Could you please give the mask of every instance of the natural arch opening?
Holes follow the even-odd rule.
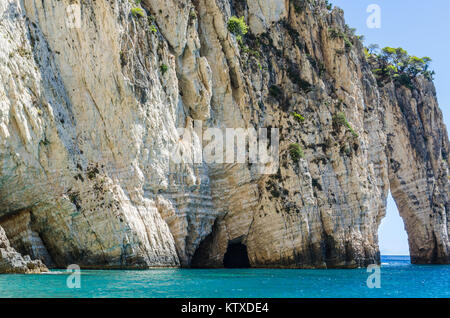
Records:
[[[245,245],[240,242],[229,242],[228,245],[227,250],[224,256],[223,260],[223,264],[225,268],[249,268],[250,266],[246,245]]]
[[[400,215],[396,204],[390,192],[387,199],[386,214],[382,220],[378,229],[378,241],[380,253],[383,261],[383,256],[410,256],[410,252],[408,240],[408,235],[405,229],[405,225],[404,221]]]

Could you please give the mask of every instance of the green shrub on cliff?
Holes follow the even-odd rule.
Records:
[[[334,28],[329,28],[328,32],[329,32],[330,37],[333,39],[343,39],[345,38],[345,34],[342,32]]]
[[[149,31],[154,34],[158,33],[157,32],[157,29],[154,24],[151,24],[149,27]]]
[[[303,150],[298,143],[294,143],[289,146],[289,152],[291,157],[294,162],[298,162],[301,158],[304,158],[304,154]]]
[[[302,115],[295,112],[292,112],[292,116],[300,123],[302,123],[306,120],[305,119]]]
[[[131,10],[132,15],[135,17],[145,17],[145,13],[143,9],[138,7],[133,7]]]
[[[353,44],[348,38],[344,38],[345,49],[347,50],[348,53],[352,48],[353,46]]]
[[[355,30],[347,27],[347,33],[342,31],[335,28],[329,28],[329,30],[328,31],[331,39],[340,39],[344,41],[345,48],[348,53],[351,49],[352,49],[353,45],[352,39],[356,36],[354,34]],[[350,35],[346,34],[349,33]]]
[[[232,16],[228,21],[227,26],[228,30],[234,35],[235,35],[238,41],[241,42],[242,38],[248,31],[248,27],[244,20],[244,17],[238,18],[236,16]]]
[[[371,50],[370,56],[373,60],[371,64],[375,64],[373,72],[377,78],[378,82],[381,83],[388,80],[393,80],[397,83],[412,88],[412,79],[422,74],[427,79],[432,80],[435,73],[434,71],[430,70],[431,58],[425,57],[420,58],[416,56],[409,55],[407,51],[399,47],[400,48],[384,47],[379,54],[375,54],[375,50]]]
[[[334,124],[335,128],[342,127],[346,127],[351,133],[354,137],[359,137],[359,136],[354,130],[346,118],[345,114],[342,112],[340,112],[334,116],[333,117],[333,126]]]
[[[168,70],[169,69],[167,65],[166,64],[162,64],[160,67],[161,73],[164,75]]]

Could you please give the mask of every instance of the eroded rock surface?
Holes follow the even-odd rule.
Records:
[[[387,195],[390,188],[405,221],[413,261],[420,263],[449,263],[449,208],[448,135],[437,103],[433,83],[418,77],[412,89],[391,84],[379,88],[359,40],[347,29],[341,9],[327,10],[324,1],[274,1],[182,0],[161,1],[143,0],[139,6],[128,1],[7,0],[0,2],[0,223],[14,248],[54,268],[77,264],[84,268],[136,268],[184,266],[222,267],[225,253],[234,246],[245,247],[250,267],[358,267],[379,261],[377,229],[385,213]],[[256,164],[175,162],[174,148],[189,156],[202,151],[200,140],[184,141],[177,128],[193,133],[196,121],[202,121],[203,128],[280,128],[280,165],[275,174],[263,175]],[[244,16],[251,29],[241,44],[226,28],[231,15]],[[293,142],[302,146],[305,156],[296,163],[288,149]],[[79,4],[81,23],[75,26],[66,8]],[[355,133],[333,119],[342,112]],[[346,34],[348,39],[330,36],[330,28]],[[131,14],[132,7],[142,7],[143,16]],[[301,122],[292,113],[303,115]]]
[[[11,246],[5,232],[0,225],[0,273],[17,273],[22,274],[39,273],[48,271],[45,265],[39,260],[31,260],[30,256],[24,256],[24,257],[13,248]]]

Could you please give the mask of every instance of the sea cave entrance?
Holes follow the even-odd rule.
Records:
[[[408,239],[408,235],[405,229],[405,225],[403,220],[399,213],[397,206],[390,192],[387,200],[386,215],[382,220],[378,230],[378,243],[381,256],[389,256],[396,255],[409,256],[410,254]]]
[[[247,250],[247,246],[240,241],[235,241],[237,242],[230,241],[228,244],[227,250],[224,256],[223,261],[223,266],[226,268],[250,268],[250,264]]]

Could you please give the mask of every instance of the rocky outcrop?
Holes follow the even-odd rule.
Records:
[[[445,264],[449,262],[449,222],[448,218],[450,190],[448,164],[449,145],[447,132],[443,122],[442,114],[437,104],[434,85],[424,78],[420,78],[415,81],[413,90],[403,87],[397,87],[391,85],[382,89],[382,102],[386,108],[387,154],[389,165],[389,181],[391,190],[407,230],[412,262],[421,264],[434,263]]]
[[[418,77],[412,89],[391,83],[379,88],[360,42],[345,24],[341,9],[328,10],[324,1],[256,1],[200,0],[142,1],[139,5],[123,0],[105,1],[7,0],[0,3],[0,179],[0,223],[14,248],[55,268],[75,263],[84,268],[135,268],[188,266],[223,267],[225,255],[234,255],[243,249],[251,267],[357,267],[379,261],[377,229],[384,215],[387,195],[391,188],[409,235],[412,260],[418,263],[449,263],[448,137],[431,82]],[[212,128],[260,128],[279,128],[280,162],[273,174],[261,174],[261,166],[253,163],[213,163],[203,160],[194,164],[185,158],[200,153],[208,141],[196,139],[193,133]],[[233,15],[243,16],[251,28],[241,44],[227,29],[227,20]],[[295,161],[289,148],[298,143],[305,155]],[[183,137],[178,127],[194,137],[192,141]],[[79,9],[79,21],[71,15]],[[143,10],[132,14],[134,6]],[[332,36],[332,29],[342,36]],[[176,160],[178,152],[184,159]]]
[[[8,239],[2,227],[0,227],[0,273],[17,273],[22,274],[39,273],[49,271],[44,264],[39,260],[31,260],[30,256],[21,257],[23,256],[14,250],[16,249],[11,247]]]

